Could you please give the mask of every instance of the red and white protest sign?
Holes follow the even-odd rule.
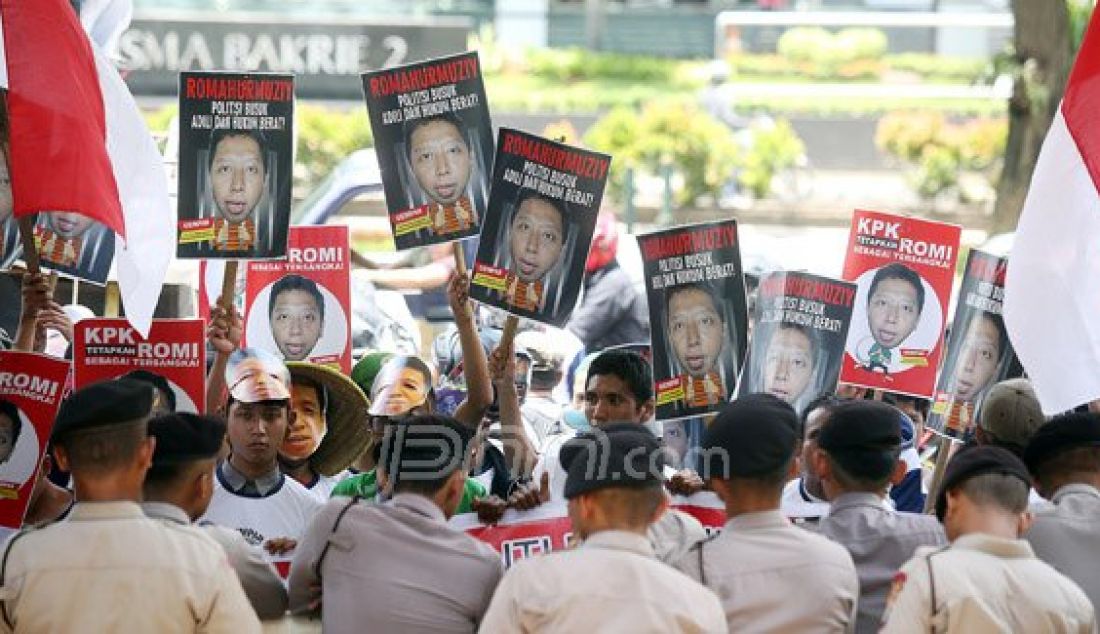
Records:
[[[345,374],[351,371],[350,304],[350,256],[348,228],[344,226],[296,226],[290,228],[287,260],[276,261],[253,261],[248,264],[245,286],[245,345],[265,349],[288,361],[303,361],[338,366]]]
[[[456,516],[449,521],[451,525],[486,543],[499,553],[506,568],[523,559],[554,551],[568,549],[575,545],[571,524],[565,502],[551,502],[528,511],[508,510],[500,522],[491,526],[480,523],[475,513],[469,513]],[[713,493],[703,492],[688,497],[674,496],[672,507],[697,518],[709,534],[721,530],[726,521],[725,506]]]
[[[80,321],[74,328],[74,386],[78,389],[95,382],[116,378],[133,371],[146,371],[164,378],[172,390],[175,401],[175,411],[200,412],[205,405],[205,327],[202,319],[154,319],[148,338],[143,338],[124,318],[93,318]]]
[[[930,398],[933,394],[940,357],[943,352],[943,332],[952,288],[961,233],[960,226],[869,211],[855,211],[842,278],[857,283],[857,292],[840,378],[842,383]]]
[[[0,355],[0,527],[9,530],[18,530],[30,501],[37,469],[47,444],[58,409],[64,394],[70,363],[44,354],[3,351]]]

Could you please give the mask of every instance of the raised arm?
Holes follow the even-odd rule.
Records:
[[[469,276],[456,273],[451,279],[448,288],[448,296],[459,334],[463,357],[464,372],[467,385],[467,394],[465,400],[457,408],[455,414],[456,419],[476,429],[493,400],[493,393],[489,374],[487,358],[481,344],[475,320],[469,303]]]

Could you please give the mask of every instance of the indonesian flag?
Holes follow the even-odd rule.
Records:
[[[162,158],[128,89],[107,57],[90,40],[68,0],[0,0],[0,87],[7,88],[10,123],[10,173],[15,217],[23,217],[46,211],[75,211],[107,226],[116,233],[115,265],[123,303],[130,323],[146,337],[174,247],[174,221]]]
[[[1039,396],[1045,414],[1062,412],[1100,397],[1100,120],[1097,116],[1100,98],[1100,13],[1095,11],[1072,72],[1063,100],[1042,147],[1018,227],[1006,274],[1004,316],[1012,343]]]

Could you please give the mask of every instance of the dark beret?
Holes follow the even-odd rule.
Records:
[[[794,454],[799,435],[799,419],[792,407],[784,401],[770,394],[756,393],[742,397],[724,407],[705,432],[703,446],[707,458],[704,465],[704,477],[726,479],[733,477],[749,478],[772,473],[789,463]]]
[[[559,455],[560,464],[567,474],[564,490],[565,498],[571,499],[585,493],[611,487],[642,488],[663,482],[664,457],[660,450],[660,442],[650,430],[638,423],[616,423],[599,427],[579,435],[563,445]]]
[[[1079,447],[1100,446],[1100,414],[1085,412],[1067,414],[1056,417],[1040,427],[1031,438],[1023,454],[1026,465],[1033,474],[1040,464],[1049,458],[1063,451]]]
[[[127,379],[115,379],[98,382],[87,386],[75,392],[61,404],[51,435],[51,440],[56,441],[70,433],[136,421],[150,415],[154,396],[153,388],[149,383]]]
[[[882,451],[899,449],[902,441],[901,432],[901,417],[905,416],[897,408],[882,402],[863,400],[843,401],[830,410],[828,417],[821,427],[816,444],[823,450],[830,453],[846,451]]]
[[[430,479],[448,473],[455,467],[462,465],[474,431],[450,417],[434,414],[430,415],[413,416],[387,426],[382,442],[378,464],[389,475],[391,482],[411,478]]]
[[[175,393],[166,378],[158,374],[141,369],[128,372],[119,378],[123,378],[143,381],[152,385],[164,393],[166,400],[165,404],[168,410],[174,412],[177,406]]]
[[[946,514],[947,506],[947,493],[972,478],[989,473],[997,473],[1017,477],[1029,487],[1031,486],[1031,479],[1024,462],[1009,450],[997,446],[988,445],[962,448],[950,460],[945,470],[941,487],[937,496],[935,508],[937,518],[942,522]]]
[[[152,466],[172,465],[208,459],[216,456],[222,447],[226,431],[226,424],[221,418],[183,412],[163,415],[151,419],[147,432],[156,439]]]

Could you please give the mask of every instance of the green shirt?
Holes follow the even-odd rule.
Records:
[[[349,477],[337,484],[332,493],[332,497],[341,496],[351,497],[358,496],[366,500],[374,501],[377,491],[376,471],[372,470]],[[458,506],[456,514],[473,512],[471,506],[474,500],[489,495],[487,490],[479,481],[467,477],[465,484],[463,497]]]

